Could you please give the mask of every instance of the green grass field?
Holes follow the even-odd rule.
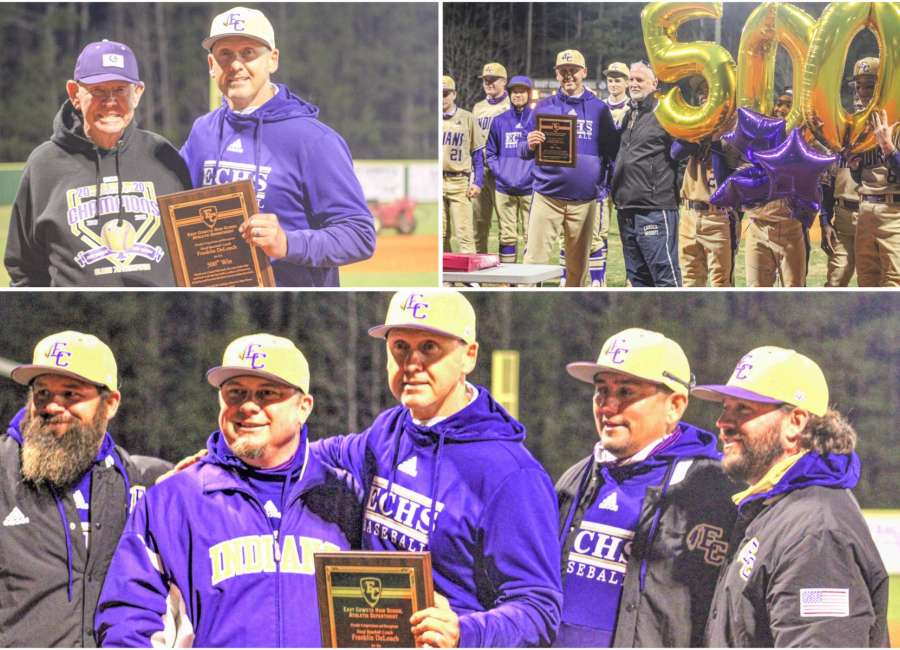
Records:
[[[404,259],[401,270],[374,271],[370,269],[363,271],[341,270],[341,286],[353,287],[384,286],[388,287],[401,286],[437,286],[437,244],[435,243],[434,252],[425,260],[421,260],[416,264],[410,264]],[[421,203],[416,208],[415,214],[417,223],[415,235],[433,237],[437,243],[438,231],[437,203]],[[0,206],[0,251],[5,253],[11,206]],[[398,234],[391,229],[379,233],[379,241],[398,238],[397,243],[401,242],[407,236]],[[9,287],[9,277],[4,266],[0,263],[0,287]]]
[[[609,248],[607,256],[607,286],[612,287],[626,287],[626,280],[621,243],[615,215],[611,220],[608,242]],[[812,247],[808,271],[807,282],[807,287],[820,287],[824,286],[827,274],[827,257],[819,246],[820,237],[818,224],[810,231]],[[740,245],[736,262],[735,279],[737,287],[746,287],[744,248]],[[499,250],[497,224],[495,219],[489,238],[489,251],[494,252]],[[518,246],[520,262],[524,246],[521,239]],[[857,286],[855,275],[851,282],[851,286]],[[558,258],[554,257],[550,262],[554,264],[558,263]],[[556,283],[545,283],[545,286],[551,286]]]

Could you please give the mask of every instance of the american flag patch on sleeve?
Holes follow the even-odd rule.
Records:
[[[840,589],[818,588],[816,589],[800,589],[800,616],[805,617],[849,617],[849,589]]]

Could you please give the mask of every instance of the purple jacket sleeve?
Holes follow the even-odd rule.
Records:
[[[101,593],[94,621],[96,639],[101,647],[149,647],[152,641],[159,641],[165,633],[165,617],[168,610],[167,599],[170,588],[169,583],[162,570],[154,541],[149,529],[148,498],[142,498],[137,504],[127,523],[109,568]]]
[[[526,137],[520,139],[517,146],[519,155],[523,160],[533,160],[537,151],[529,149],[527,141],[527,134],[535,130],[536,122],[536,109],[530,114],[526,123],[524,126]]]
[[[485,149],[485,163],[496,179],[499,172],[498,162],[500,150],[500,131],[496,127],[498,122],[495,118],[492,122]]]
[[[300,167],[305,171],[304,182],[311,218],[316,228],[286,231],[288,246],[287,260],[298,265],[318,267],[331,267],[344,265],[372,257],[375,245],[374,219],[367,206],[362,189],[354,172],[350,153],[343,139],[335,133],[330,133],[317,138],[302,149]]]
[[[460,647],[502,647],[549,646],[554,641],[561,617],[562,597],[559,567],[560,549],[557,537],[558,513],[555,492],[545,471],[534,469],[523,469],[513,474],[497,491],[484,511],[479,526],[483,541],[484,577],[495,594],[495,605],[486,611],[460,616]]]
[[[484,165],[484,147],[471,153],[473,172],[473,183],[479,187],[483,187]]]
[[[834,205],[835,201],[834,196],[834,179],[830,179],[829,183],[821,183],[823,198],[820,209],[820,225],[830,225],[833,217]]]
[[[683,140],[677,139],[673,141],[670,150],[670,156],[673,160],[678,161],[684,160],[699,149],[699,145],[697,143],[693,143]]]
[[[358,434],[340,435],[323,438],[312,443],[311,450],[322,464],[336,472],[357,494],[358,498],[362,501],[365,497],[366,475],[366,455],[367,433],[359,433]]]

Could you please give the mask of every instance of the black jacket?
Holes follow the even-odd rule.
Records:
[[[91,525],[90,552],[86,550],[83,536],[79,533],[79,515],[71,498],[61,499],[70,530],[71,558],[71,601],[68,595],[69,584],[67,539],[56,500],[47,486],[37,489],[21,480],[20,449],[17,427],[11,426],[9,431],[0,437],[0,529],[0,647],[94,647],[94,615],[103,582],[126,521],[126,483],[119,468],[125,468],[130,486],[129,500],[132,504],[145,488],[153,485],[159,471],[141,469],[124,450],[117,446],[114,451],[120,463],[96,463],[92,470]]]
[[[717,574],[726,554],[736,511],[729,497],[737,488],[724,476],[717,458],[703,457],[671,456],[665,491],[659,486],[647,490],[627,565],[613,643],[614,647],[697,647],[702,645],[704,629]],[[563,550],[561,571],[565,580],[566,560],[586,508],[592,505],[601,486],[599,466],[592,455],[566,470],[556,485],[562,530],[576,494],[580,493],[577,510],[569,528]],[[711,433],[689,428],[704,435],[701,439],[714,451],[715,440]],[[590,464],[588,485],[578,487],[588,469]],[[642,564],[646,564],[643,590],[641,586]]]
[[[706,642],[714,647],[888,647],[887,615],[888,577],[856,500],[849,490],[816,485],[750,503],[742,509],[736,526],[729,556],[720,576],[710,614]],[[822,590],[848,590],[846,595],[837,594],[838,600],[849,604],[847,616],[830,616],[802,610],[804,598],[810,608],[816,598],[822,598]]]
[[[676,180],[677,162],[670,157],[670,149],[673,139],[660,125],[655,114],[659,101],[652,95],[639,102],[630,101],[630,109],[623,120],[620,147],[615,163],[612,181],[612,197],[618,210],[629,209],[655,210],[674,209],[678,207]]]
[[[111,150],[100,149],[85,137],[81,115],[67,99],[56,116],[52,138],[35,149],[28,158],[12,208],[5,262],[13,286],[108,286],[115,287],[174,286],[174,277],[156,200],[158,196],[191,188],[190,174],[177,150],[160,135],[137,129],[134,120],[128,125],[116,147]]]

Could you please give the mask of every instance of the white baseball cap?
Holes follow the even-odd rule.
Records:
[[[261,42],[271,49],[275,49],[274,27],[261,11],[239,6],[228,10],[218,15],[213,19],[210,30],[210,35],[201,42],[204,49],[210,50],[215,42],[220,39],[231,36],[241,36],[253,39]]]
[[[391,300],[384,324],[373,327],[368,330],[369,335],[378,338],[386,338],[390,329],[412,329],[429,332],[460,339],[467,343],[476,341],[476,316],[473,308],[464,295],[458,291],[446,289],[418,289],[397,292]]]
[[[229,344],[224,353],[221,365],[210,369],[207,373],[207,381],[216,388],[232,377],[251,375],[297,387],[305,393],[309,393],[310,379],[309,365],[304,355],[289,339],[264,333],[258,333],[237,338]]]
[[[105,386],[114,391],[118,389],[116,361],[110,348],[102,341],[95,336],[75,331],[64,331],[45,337],[34,348],[32,364],[19,365],[11,371],[12,380],[27,386],[35,377],[46,374],[56,374],[72,377],[100,386]]]

